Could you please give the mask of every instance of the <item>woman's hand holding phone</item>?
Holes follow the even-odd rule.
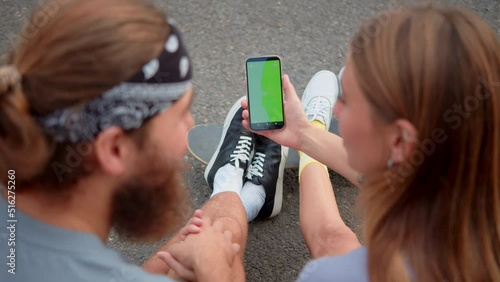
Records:
[[[280,130],[270,130],[256,131],[255,133],[262,135],[284,146],[300,150],[304,134],[307,134],[309,128],[311,128],[304,111],[301,101],[297,95],[294,87],[290,81],[288,75],[284,75],[282,81],[285,95],[284,110],[285,122],[286,126]],[[242,106],[244,110],[242,114],[243,120],[243,126],[252,132],[249,122],[248,101],[243,99]]]

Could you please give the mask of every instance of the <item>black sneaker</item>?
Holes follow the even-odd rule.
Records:
[[[246,97],[242,97],[233,105],[226,117],[224,124],[220,142],[205,170],[204,177],[211,189],[213,190],[214,178],[216,173],[220,168],[229,163],[235,167],[244,169],[243,178],[250,163],[250,158],[253,148],[254,138],[254,134],[243,127],[242,122],[242,115],[241,100]]]
[[[283,178],[284,170],[288,153],[288,148],[280,145],[269,139],[263,136],[256,135],[255,148],[255,153],[247,173],[247,180],[257,185],[261,185],[264,187],[266,194],[265,203],[256,218],[269,218],[275,216],[281,211],[283,190]]]

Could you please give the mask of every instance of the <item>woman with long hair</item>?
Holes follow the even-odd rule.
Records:
[[[282,144],[302,151],[300,173],[300,213],[301,227],[306,243],[315,259],[306,266],[299,278],[303,281],[500,281],[500,43],[497,35],[481,18],[464,8],[420,5],[388,12],[368,21],[353,37],[345,69],[340,73],[339,87],[327,92],[329,85],[337,85],[336,76],[318,73],[308,86],[302,98],[307,116],[303,114],[302,106],[288,77],[284,77],[286,100],[286,128],[281,131],[257,132]],[[342,221],[334,197],[328,175],[322,163],[361,187],[359,206],[363,216],[364,240],[365,246],[361,248],[356,236]],[[321,102],[324,111],[330,111],[338,119],[341,138],[324,130],[326,122],[321,117]],[[312,101],[310,92],[316,90],[316,96],[332,96],[309,107],[304,101]]]

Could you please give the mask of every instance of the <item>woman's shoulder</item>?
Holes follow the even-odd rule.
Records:
[[[362,247],[343,255],[324,257],[309,261],[301,272],[297,281],[303,282],[308,281],[333,281],[363,282],[368,281],[367,260],[367,251],[365,247]]]

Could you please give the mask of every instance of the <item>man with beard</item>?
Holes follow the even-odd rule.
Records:
[[[169,268],[159,257],[153,257],[141,268],[128,262],[115,251],[105,246],[112,227],[123,237],[134,240],[157,240],[180,223],[186,198],[180,175],[183,169],[181,161],[186,150],[186,133],[193,125],[190,109],[193,97],[191,85],[191,66],[179,32],[155,7],[138,0],[52,0],[35,12],[24,30],[35,30],[29,37],[21,37],[6,66],[0,66],[0,168],[3,186],[0,201],[0,255],[0,281],[168,281]],[[194,262],[197,280],[238,281],[244,279],[242,255],[247,233],[247,218],[238,193],[220,191],[203,206],[203,225],[195,218],[171,239],[161,250],[182,241],[188,233],[199,233],[189,239],[204,242],[202,259]]]

